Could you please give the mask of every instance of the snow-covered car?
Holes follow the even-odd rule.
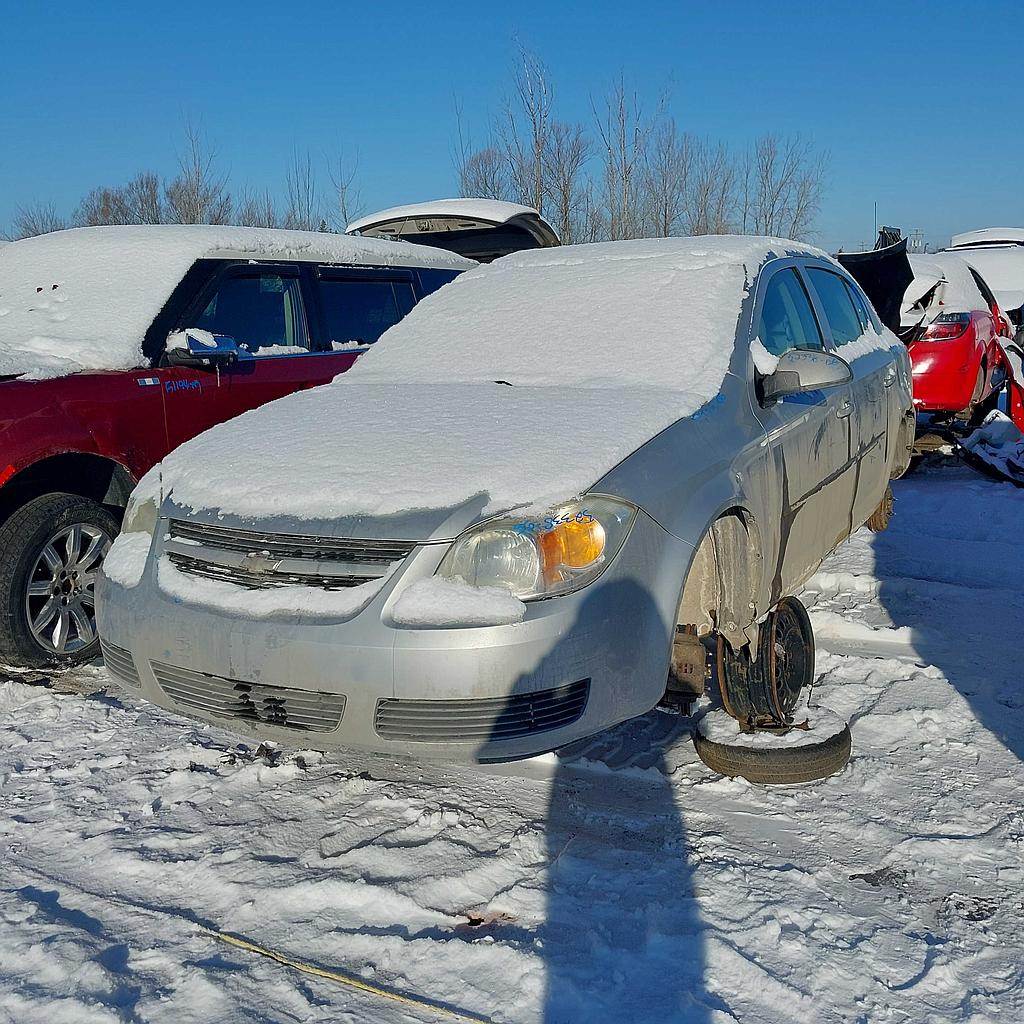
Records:
[[[0,659],[28,667],[91,660],[99,653],[94,624],[94,572],[114,537],[130,492],[143,474],[172,448],[217,423],[283,395],[328,382],[343,371],[423,297],[474,264],[451,253],[408,244],[334,234],[200,225],[148,225],[72,229],[21,240],[0,250]]]
[[[348,225],[346,232],[367,237],[395,238],[448,250],[484,263],[518,251],[560,245],[560,240],[554,228],[533,208],[508,202],[476,198],[455,198],[425,202],[387,209],[362,217]]]
[[[616,242],[523,252],[468,272],[422,303],[346,375],[325,388],[281,400],[206,433],[173,453],[137,487],[98,586],[100,629],[107,666],[127,688],[157,704],[264,739],[464,760],[513,758],[556,748],[704,687],[704,640],[716,642],[729,709],[744,723],[787,721],[813,663],[808,622],[793,594],[832,549],[876,512],[887,514],[890,478],[905,471],[913,433],[909,362],[904,346],[878,320],[856,282],[823,252],[786,240],[725,236]]]

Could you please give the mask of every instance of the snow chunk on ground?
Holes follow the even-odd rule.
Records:
[[[705,738],[714,742],[739,747],[765,749],[763,748],[796,747],[818,744],[841,732],[848,724],[846,719],[826,707],[798,707],[794,713],[794,722],[800,724],[807,720],[808,729],[794,728],[782,734],[763,731],[740,733],[737,721],[723,711],[719,710],[709,712],[700,719],[698,726],[700,732]]]
[[[127,588],[132,588],[138,585],[143,575],[153,536],[145,532],[120,533],[105,557],[103,564],[103,572],[111,581]]]
[[[395,604],[392,614],[395,624],[414,627],[446,627],[503,625],[521,621],[526,611],[526,605],[502,587],[476,587],[459,580],[453,580],[435,576],[415,582],[403,592]]]
[[[187,270],[200,258],[266,258],[319,259],[332,262],[465,269],[477,264],[451,253],[403,242],[323,233],[205,225],[150,225],[142,226],[78,228],[21,240],[3,248],[0,258],[0,372],[45,379],[86,370],[127,369],[146,365],[141,348],[145,333]]]

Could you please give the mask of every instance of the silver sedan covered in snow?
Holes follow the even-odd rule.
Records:
[[[466,760],[511,758],[553,749],[647,711],[676,687],[698,686],[703,675],[672,660],[681,639],[714,635],[734,658],[757,646],[759,623],[802,584],[832,549],[883,505],[890,479],[905,469],[913,427],[908,358],[845,271],[823,253],[788,240],[708,236],[574,246],[516,254],[462,275],[419,306],[341,379],[222,424],[177,450],[139,484],[100,580],[98,613],[107,666],[126,686],[157,704],[263,739]]]

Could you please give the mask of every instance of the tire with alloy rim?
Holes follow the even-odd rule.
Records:
[[[19,509],[0,528],[0,660],[28,667],[68,666],[89,660],[98,654],[99,645],[95,624],[94,588],[98,569],[118,530],[117,521],[103,506],[89,499],[66,493],[50,493],[37,498]]]

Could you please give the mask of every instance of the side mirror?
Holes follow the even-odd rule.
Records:
[[[762,397],[765,402],[773,402],[790,395],[839,385],[852,379],[852,370],[844,360],[834,354],[818,350],[791,349],[780,355],[775,371],[763,378],[761,386]]]
[[[169,334],[165,348],[167,360],[171,365],[187,366],[200,368],[229,365],[240,359],[241,352],[234,338],[226,335],[215,334],[198,328],[186,328]]]

